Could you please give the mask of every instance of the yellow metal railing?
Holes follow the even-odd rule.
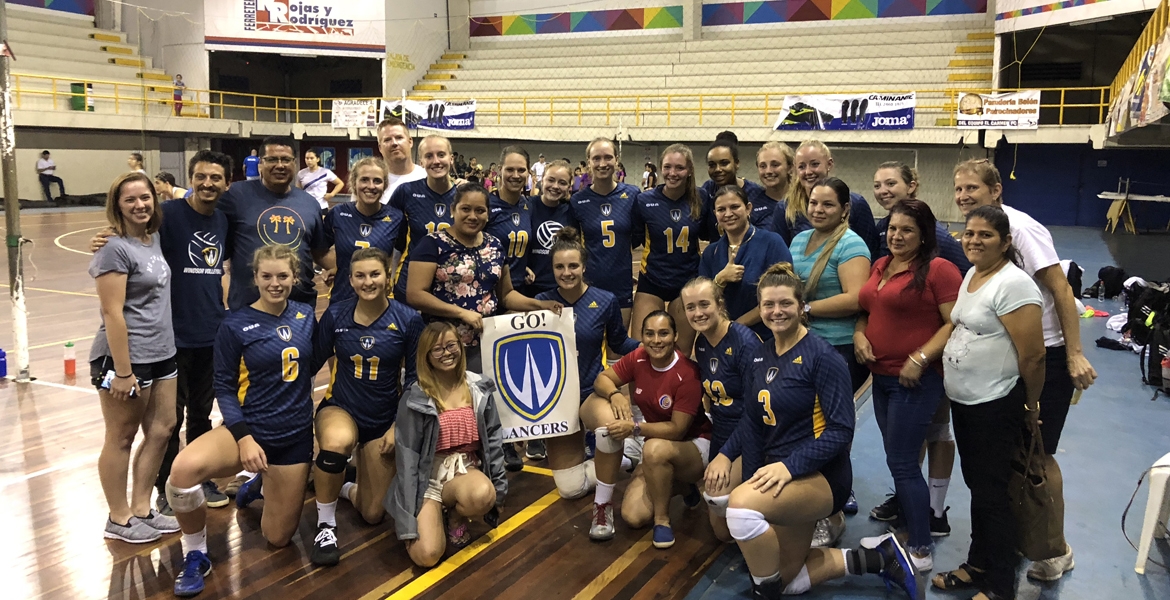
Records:
[[[546,125],[615,126],[621,123],[631,126],[772,126],[782,107],[784,96],[810,94],[798,91],[778,91],[769,93],[582,95],[544,95],[538,96],[477,98],[477,123],[501,125],[540,126]],[[14,76],[14,97],[17,109],[86,110],[91,103],[97,112],[131,115],[173,115],[175,88],[167,82],[121,82],[23,74]],[[306,124],[330,124],[333,98],[298,98],[185,88],[183,92],[183,116]],[[1041,125],[1096,124],[1104,122],[1111,96],[1108,87],[1084,88],[1041,88]],[[917,91],[918,127],[951,127],[959,94],[983,89]],[[836,91],[842,94],[904,94],[904,90]]]
[[[1163,0],[1151,16],[1145,28],[1113,81],[1111,88],[1113,97],[1117,97],[1131,77],[1137,72],[1146,53],[1160,40],[1170,23],[1170,0]]]

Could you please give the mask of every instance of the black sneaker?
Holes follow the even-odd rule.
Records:
[[[783,592],[783,585],[780,579],[759,584],[752,582],[751,593],[752,600],[780,600]]]
[[[525,457],[530,460],[537,461],[544,460],[547,456],[546,446],[544,440],[531,440],[526,443]]]
[[[516,472],[522,470],[523,466],[523,461],[519,455],[513,443],[506,442],[503,447],[505,463],[505,467],[507,471]]]
[[[933,511],[931,511],[929,522],[930,532],[931,536],[936,537],[945,537],[950,535],[951,531],[947,514],[950,508],[949,506],[944,509],[944,514],[940,517],[935,517]]]
[[[895,494],[889,494],[884,502],[880,505],[872,509],[870,513],[871,518],[880,521],[887,522],[896,520],[900,514],[900,505]]]
[[[324,523],[318,525],[319,530],[314,540],[313,546],[310,552],[310,559],[312,564],[320,566],[332,566],[338,564],[340,557],[336,534],[336,526]]]

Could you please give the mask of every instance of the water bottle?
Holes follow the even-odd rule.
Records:
[[[1103,280],[1098,282],[1097,296],[1097,300],[1100,302],[1105,300],[1105,295],[1104,284]]]
[[[1168,356],[1163,358],[1161,363],[1162,379],[1162,388],[1165,390],[1170,391],[1170,356]]]
[[[64,372],[67,377],[72,377],[76,375],[76,357],[74,344],[70,341],[65,344],[64,349]]]
[[[0,348],[0,378],[4,378],[7,377],[7,370],[6,353]]]

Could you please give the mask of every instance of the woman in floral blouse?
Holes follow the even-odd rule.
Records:
[[[562,304],[552,301],[540,301],[525,296],[513,289],[503,247],[499,240],[483,231],[489,220],[488,196],[485,189],[477,183],[466,183],[457,187],[451,209],[453,224],[449,229],[442,229],[421,240],[410,256],[406,299],[408,304],[420,311],[427,321],[446,320],[455,323],[462,342],[467,348],[468,371],[480,372],[479,338],[483,327],[482,318],[505,310],[522,312],[546,309],[559,313]]]

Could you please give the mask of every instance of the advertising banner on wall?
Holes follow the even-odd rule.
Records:
[[[441,100],[422,101],[408,100],[383,100],[381,114],[382,119],[392,116],[401,119],[412,129],[418,128],[440,130],[470,130],[475,128],[476,100],[470,100],[453,102]]]
[[[384,0],[204,0],[205,42],[208,50],[246,51],[312,55],[331,55],[384,58],[386,44]]]
[[[376,127],[378,120],[378,101],[373,99],[359,100],[339,100],[332,100],[332,127],[336,129],[359,128],[371,128]]]
[[[916,97],[914,91],[902,94],[866,94],[796,95],[784,97],[783,107],[773,128],[779,130],[897,130],[914,128]]]
[[[494,379],[496,386],[495,398],[505,441],[518,441],[560,436],[577,432],[579,428],[580,393],[575,341],[574,318],[571,308],[565,307],[559,316],[549,310],[484,318],[480,346],[484,376]]]
[[[1025,90],[1024,91],[992,94],[964,93],[959,96],[956,108],[956,123],[958,129],[1037,129],[1039,124],[1040,102],[1040,90]]]

